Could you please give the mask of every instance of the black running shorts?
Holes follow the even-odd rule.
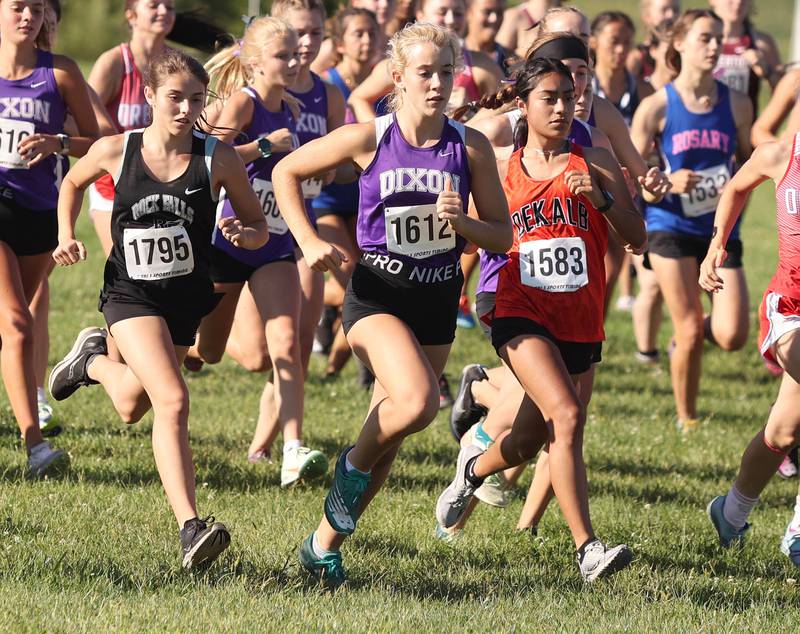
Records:
[[[17,256],[30,256],[53,252],[58,243],[58,226],[56,210],[30,210],[22,207],[10,200],[0,198],[0,241],[5,242]]]
[[[355,323],[365,317],[376,314],[390,314],[403,321],[411,330],[421,345],[444,345],[452,343],[455,337],[456,319],[463,278],[460,272],[447,281],[430,284],[409,285],[400,283],[389,274],[359,262],[356,267],[347,288],[342,309],[342,324],[346,335]]]
[[[519,317],[503,317],[494,319],[492,323],[492,343],[499,354],[503,347],[518,336],[525,335],[532,335],[546,338],[556,346],[570,375],[577,375],[585,373],[594,364],[602,361],[602,342],[568,342],[559,340],[544,326],[532,320]]]
[[[665,258],[676,259],[687,257],[694,257],[699,265],[706,258],[711,238],[698,238],[676,233],[662,232],[648,232],[648,250],[644,258],[644,266],[649,269],[653,269],[647,255],[651,253]],[[722,268],[736,269],[742,267],[743,247],[741,240],[735,239],[729,239],[726,248],[728,257]]]

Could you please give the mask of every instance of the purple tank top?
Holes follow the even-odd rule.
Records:
[[[312,140],[327,135],[327,125],[328,107],[325,83],[317,74],[311,73],[313,83],[311,89],[304,93],[288,91],[303,104],[297,124],[297,135],[301,146]],[[322,178],[316,178],[303,182],[303,189],[307,214],[314,224],[316,224],[316,217],[312,208],[312,200],[321,194]]]
[[[439,220],[435,210],[435,203],[448,178],[454,190],[460,193],[466,211],[470,190],[470,177],[463,125],[446,117],[440,140],[429,148],[414,147],[405,140],[393,113],[374,120],[377,145],[374,158],[359,179],[359,210],[357,224],[357,239],[359,247],[374,260],[383,255],[384,269],[393,274],[392,267],[407,269],[407,280],[414,283],[429,283],[438,279],[428,279],[425,269],[447,269],[446,276],[457,272],[457,264],[466,241],[454,232],[447,223]]]
[[[507,261],[507,255],[488,252],[480,249],[479,270],[479,277],[475,293],[496,293],[498,275],[500,270]],[[592,147],[591,129],[588,124],[576,118],[573,122],[567,138],[574,143],[583,147]],[[506,113],[513,128],[519,119],[522,111],[516,110]]]
[[[212,237],[212,244],[232,257],[253,267],[258,267],[288,256],[294,252],[294,240],[277,207],[271,180],[271,173],[276,163],[288,153],[283,152],[273,154],[266,158],[259,158],[247,165],[247,173],[254,190],[259,198],[268,223],[270,234],[268,243],[255,251],[237,247],[224,238],[216,225]],[[271,112],[265,108],[257,94],[250,88],[242,89],[254,102],[253,116],[247,131],[237,140],[236,145],[245,144],[281,128],[287,128],[295,135],[295,122],[286,103],[282,102],[280,112]],[[217,211],[217,219],[235,216],[234,211],[230,202],[223,192]],[[296,139],[293,144],[297,147],[298,143]]]
[[[0,78],[0,195],[13,200],[17,204],[32,211],[52,210],[57,206],[58,192],[64,173],[64,163],[57,155],[51,155],[30,169],[16,151],[20,141],[33,134],[40,133],[53,135],[63,133],[66,116],[66,106],[59,92],[53,72],[53,54],[38,49],[36,66],[32,73],[23,79],[13,81]]]

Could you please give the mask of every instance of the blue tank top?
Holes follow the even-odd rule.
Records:
[[[312,209],[329,209],[346,213],[354,213],[358,208],[358,182],[343,184],[333,182],[322,188],[320,195],[312,201]],[[327,71],[329,80],[341,90],[346,102],[351,91],[334,66]],[[352,110],[348,107],[346,111],[345,124],[356,122]]]
[[[274,167],[287,153],[278,151],[265,158],[259,158],[249,163],[246,167],[250,182],[261,203],[268,224],[270,235],[267,244],[254,251],[237,247],[224,238],[215,223],[212,241],[214,246],[237,260],[254,267],[258,267],[285,257],[293,253],[294,249],[293,238],[277,207],[271,180],[271,174]],[[236,145],[242,145],[253,141],[278,129],[287,128],[294,134],[296,125],[287,104],[282,101],[280,112],[269,112],[253,89],[248,87],[242,90],[252,99],[254,107],[252,119],[246,132],[237,139]],[[217,211],[217,221],[224,217],[233,217],[235,213],[223,189]],[[298,147],[298,142],[295,138],[293,145]]]
[[[63,133],[67,109],[58,89],[53,70],[53,54],[38,49],[36,65],[31,74],[20,80],[0,79],[0,195],[13,200],[16,204],[33,211],[52,210],[57,206],[58,191],[65,172],[63,159],[52,154],[30,169],[17,152],[18,144],[27,137],[37,133],[53,135]]]
[[[479,277],[476,289],[476,293],[487,292],[492,293],[496,292],[499,271],[504,266],[508,259],[508,255],[489,252],[481,249],[479,259]],[[592,147],[591,127],[580,119],[574,118],[570,131],[567,138],[574,143],[583,147]],[[514,128],[521,115],[521,110],[513,110],[506,114],[513,128]]]
[[[464,125],[446,118],[439,141],[430,147],[422,148],[413,146],[405,140],[393,113],[374,120],[377,145],[374,157],[359,179],[359,211],[357,223],[357,242],[363,253],[386,257],[387,269],[396,261],[398,268],[408,265],[410,282],[431,283],[424,270],[447,268],[450,276],[458,267],[458,262],[466,240],[454,232],[447,222],[439,220],[435,210],[435,203],[448,178],[451,182],[453,190],[459,192],[466,210],[470,192],[470,179]]]
[[[693,113],[686,108],[672,83],[666,85],[667,107],[664,128],[658,139],[665,168],[668,173],[683,169],[690,169],[701,175],[701,182],[688,194],[669,194],[659,203],[646,205],[646,218],[648,231],[675,233],[700,238],[710,238],[713,229],[714,213],[723,188],[731,178],[737,142],[737,130],[731,106],[729,88],[717,80],[718,99],[713,109],[706,113]],[[730,237],[738,238],[738,222]]]

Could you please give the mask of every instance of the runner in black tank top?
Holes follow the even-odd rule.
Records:
[[[86,258],[86,247],[74,237],[74,224],[81,207],[83,190],[106,173],[115,175],[115,203],[112,215],[113,248],[106,265],[100,306],[125,364],[108,357],[105,330],[90,327],[82,330],[69,354],[53,368],[49,384],[52,395],[60,401],[82,386],[101,382],[123,421],[134,424],[153,407],[153,447],[158,471],[180,528],[183,566],[188,569],[217,557],[231,541],[225,526],[210,519],[199,520],[195,506],[194,471],[188,437],[189,394],[179,369],[201,317],[212,308],[214,299],[209,272],[209,256],[217,196],[223,186],[238,216],[220,220],[218,226],[225,237],[237,246],[255,249],[267,242],[266,222],[242,163],[233,148],[192,130],[205,101],[208,76],[197,60],[173,50],[151,63],[146,76],[145,94],[153,112],[153,123],[144,130],[104,138],[94,144],[87,155],[76,163],[65,179],[59,195],[59,244],[52,257],[64,267]]]

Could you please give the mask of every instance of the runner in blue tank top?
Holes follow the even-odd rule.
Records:
[[[348,287],[342,316],[350,345],[376,378],[370,411],[356,445],[342,453],[336,465],[333,485],[325,501],[323,518],[317,530],[303,542],[300,552],[301,565],[333,586],[345,581],[340,550],[346,536],[352,534],[361,513],[383,484],[403,438],[426,427],[437,414],[439,399],[437,377],[441,375],[455,332],[455,319],[461,280],[458,259],[467,241],[493,251],[504,252],[510,245],[511,234],[499,180],[488,141],[482,135],[448,120],[443,114],[453,83],[453,74],[461,53],[458,41],[443,28],[427,24],[409,25],[393,37],[389,54],[395,88],[396,112],[368,123],[347,126],[292,153],[277,165],[273,174],[278,203],[309,264],[319,272],[340,266],[343,257],[334,247],[319,238],[304,213],[300,181],[352,161],[362,170],[357,238],[363,254]],[[477,209],[477,218],[464,214],[471,193]]]
[[[217,291],[226,295],[213,313],[204,318],[193,353],[195,357],[214,363],[219,361],[226,349],[247,369],[258,370],[247,362],[247,358],[269,349],[269,361],[274,369],[274,381],[266,381],[256,429],[248,451],[250,463],[268,459],[270,447],[278,433],[282,431],[284,447],[281,471],[281,486],[288,486],[300,480],[322,476],[327,468],[327,461],[323,454],[301,445],[304,407],[304,385],[298,326],[301,302],[301,286],[296,264],[294,240],[275,202],[272,171],[276,163],[299,145],[295,122],[285,101],[286,91],[297,76],[297,32],[281,18],[267,17],[251,21],[240,44],[222,51],[209,61],[213,79],[221,78],[215,88],[226,100],[216,125],[223,141],[236,143],[238,155],[247,163],[249,180],[260,199],[270,233],[270,241],[261,249],[250,251],[229,244],[219,232],[215,232],[211,274]],[[252,302],[254,310],[247,329],[239,329],[236,337],[229,337],[245,282],[249,290],[247,301]],[[245,68],[253,79],[247,88],[223,81],[226,76],[243,76]],[[226,218],[235,212],[226,200],[219,209],[219,217]],[[265,404],[276,392],[281,406],[275,409]]]
[[[337,170],[337,178],[352,178],[354,182],[342,183],[334,182],[324,187],[320,196],[312,201],[321,237],[335,246],[349,260],[337,271],[332,271],[325,283],[325,306],[323,315],[316,333],[315,348],[329,355],[325,373],[327,377],[338,374],[351,355],[351,350],[340,324],[340,313],[346,287],[358,258],[355,224],[358,207],[358,189],[357,176],[353,170]],[[326,71],[325,78],[339,88],[345,99],[350,95],[351,88],[361,83],[369,74],[373,66],[378,42],[381,38],[375,14],[365,9],[347,8],[339,11],[333,19],[331,38],[341,58],[337,65]],[[351,109],[347,108],[344,123],[355,123],[355,117]]]
[[[28,306],[48,270],[58,231],[56,212],[58,192],[64,173],[64,155],[82,156],[97,136],[97,128],[86,84],[77,66],[71,59],[41,50],[49,41],[47,32],[43,30],[44,4],[42,0],[25,0],[13,4],[7,1],[0,2],[0,285],[4,290],[0,299],[4,319],[0,320],[0,333],[4,383],[12,410],[25,443],[30,473],[41,475],[65,457],[62,451],[52,449],[42,436],[37,408],[37,384],[34,367],[33,319]],[[74,115],[79,134],[70,138],[63,132],[67,109]]]
[[[678,73],[674,81],[643,101],[634,117],[631,135],[640,153],[647,157],[654,141],[658,142],[673,188],[660,203],[649,204],[646,209],[649,245],[648,260],[657,278],[675,328],[670,366],[679,427],[686,433],[698,425],[697,399],[704,337],[726,350],[736,350],[746,343],[748,327],[747,289],[742,266],[742,248],[737,229],[728,244],[729,257],[721,273],[725,278],[725,291],[714,295],[711,316],[704,319],[697,279],[700,261],[705,257],[712,234],[714,212],[721,193],[731,178],[735,158],[741,163],[749,157],[752,107],[746,95],[730,89],[713,78],[713,70],[721,51],[722,23],[713,12],[706,10],[688,10],[676,21],[666,60]]]

